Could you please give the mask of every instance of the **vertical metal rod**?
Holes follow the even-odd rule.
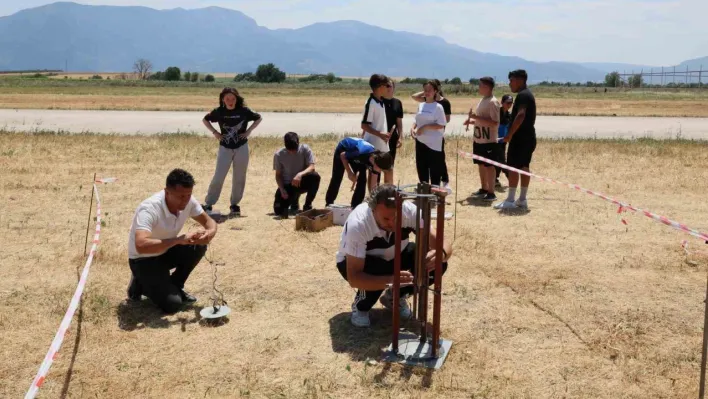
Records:
[[[88,215],[87,225],[86,232],[85,241],[84,256],[87,256],[86,255],[88,240],[89,233],[91,221],[91,214],[94,195],[94,191],[93,187],[96,181],[96,173],[94,173],[93,179],[91,185],[90,184],[91,190],[91,197]]]
[[[395,198],[396,206],[396,212],[395,241],[394,248],[395,252],[394,263],[394,270],[392,291],[393,297],[393,318],[392,322],[393,326],[392,339],[392,347],[393,353],[397,354],[399,346],[400,313],[399,309],[400,291],[401,252],[402,218],[402,196],[398,191]]]
[[[415,201],[416,205],[416,215],[415,246],[416,244],[415,259],[413,269],[414,273],[416,273],[419,266],[422,248],[421,236],[421,227],[420,223],[422,216],[422,199],[417,197]],[[417,321],[419,308],[418,304],[419,296],[419,287],[417,277],[414,277],[414,287],[413,302],[414,306],[413,313],[413,318]],[[420,187],[417,188],[416,192],[420,192]]]
[[[428,252],[430,248],[430,244],[429,240],[431,223],[431,213],[430,198],[425,197],[423,200],[423,223],[421,235],[422,247],[422,257],[417,274],[420,285],[419,291],[420,300],[419,311],[421,326],[421,331],[420,342],[424,344],[427,340],[428,326],[428,299],[429,277],[426,261]],[[422,188],[423,194],[430,194],[431,188],[429,184],[425,184]]]
[[[433,316],[433,325],[432,350],[431,354],[433,358],[437,358],[440,338],[440,323],[442,284],[442,272],[443,254],[444,230],[445,195],[439,195],[438,200],[436,238],[435,249],[436,249],[434,282],[435,288],[434,293]]]
[[[456,141],[456,163],[455,180],[456,178],[455,185],[455,193],[454,216],[453,242],[457,241],[456,240],[457,224],[456,222],[458,201],[457,200],[459,179],[459,136],[457,136]]]
[[[708,279],[707,277],[706,293],[706,297],[704,301],[705,312],[704,317],[704,324],[702,352],[702,355],[700,371],[699,396],[699,399],[704,399],[705,395],[706,375],[706,367],[708,351]]]

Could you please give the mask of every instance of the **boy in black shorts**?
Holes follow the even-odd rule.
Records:
[[[517,94],[514,103],[509,131],[505,140],[509,145],[507,156],[507,165],[528,172],[536,144],[535,124],[536,116],[536,105],[535,98],[527,86],[528,75],[525,70],[516,70],[509,73],[510,89]],[[519,173],[509,171],[509,186],[508,195],[505,201],[495,205],[494,209],[511,209],[522,208],[527,209],[528,205],[526,197],[531,177],[525,175],[521,175],[521,187],[519,199],[515,201],[515,196],[519,179]]]
[[[474,133],[473,154],[495,161],[499,158],[498,153],[499,147],[497,143],[501,103],[493,96],[493,91],[495,84],[494,79],[490,77],[484,77],[480,79],[479,92],[483,97],[475,109],[470,109],[468,120],[463,123],[468,129],[470,124],[474,125]],[[472,195],[486,201],[494,201],[497,199],[494,191],[496,176],[496,171],[494,165],[474,159],[474,163],[478,165],[481,184],[481,188]]]

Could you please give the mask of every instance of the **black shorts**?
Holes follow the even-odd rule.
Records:
[[[497,143],[481,143],[473,142],[473,154],[479,156],[489,159],[493,161],[498,161],[499,157],[499,147]],[[474,159],[473,162],[475,164],[481,164],[485,166],[494,167],[492,165],[480,160]]]
[[[529,167],[532,160],[533,153],[536,147],[536,140],[534,136],[533,138],[514,139],[509,143],[507,155],[507,165],[518,169],[527,168]]]

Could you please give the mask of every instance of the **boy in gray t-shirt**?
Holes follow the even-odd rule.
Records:
[[[275,194],[274,213],[284,218],[288,218],[288,211],[299,212],[299,196],[303,193],[307,193],[303,211],[312,210],[312,205],[320,185],[320,176],[315,170],[315,156],[311,149],[305,144],[299,145],[299,136],[292,131],[284,135],[285,147],[275,152],[273,166],[278,189]]]

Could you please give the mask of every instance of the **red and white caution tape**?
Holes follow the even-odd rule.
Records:
[[[25,399],[31,399],[35,397],[39,389],[44,382],[51,366],[56,357],[66,335],[69,331],[70,324],[79,305],[87,280],[92,262],[97,250],[99,242],[101,227],[101,204],[98,190],[95,183],[93,189],[96,200],[96,220],[95,233],[92,242],[92,246],[81,275],[80,279],[65,315],[46,355],[28,391],[25,396]],[[104,182],[97,179],[96,182],[107,183],[117,180],[116,179]]]
[[[708,241],[708,234],[689,227],[684,224],[674,221],[668,218],[617,200],[599,192],[587,189],[575,184],[566,183],[511,167],[471,153],[459,151],[459,154],[464,157],[486,162],[495,166],[544,181],[569,187],[570,188],[604,200],[618,206],[618,214],[628,210],[639,213],[656,221],[705,241]],[[622,219],[622,223],[626,225],[626,220]]]

